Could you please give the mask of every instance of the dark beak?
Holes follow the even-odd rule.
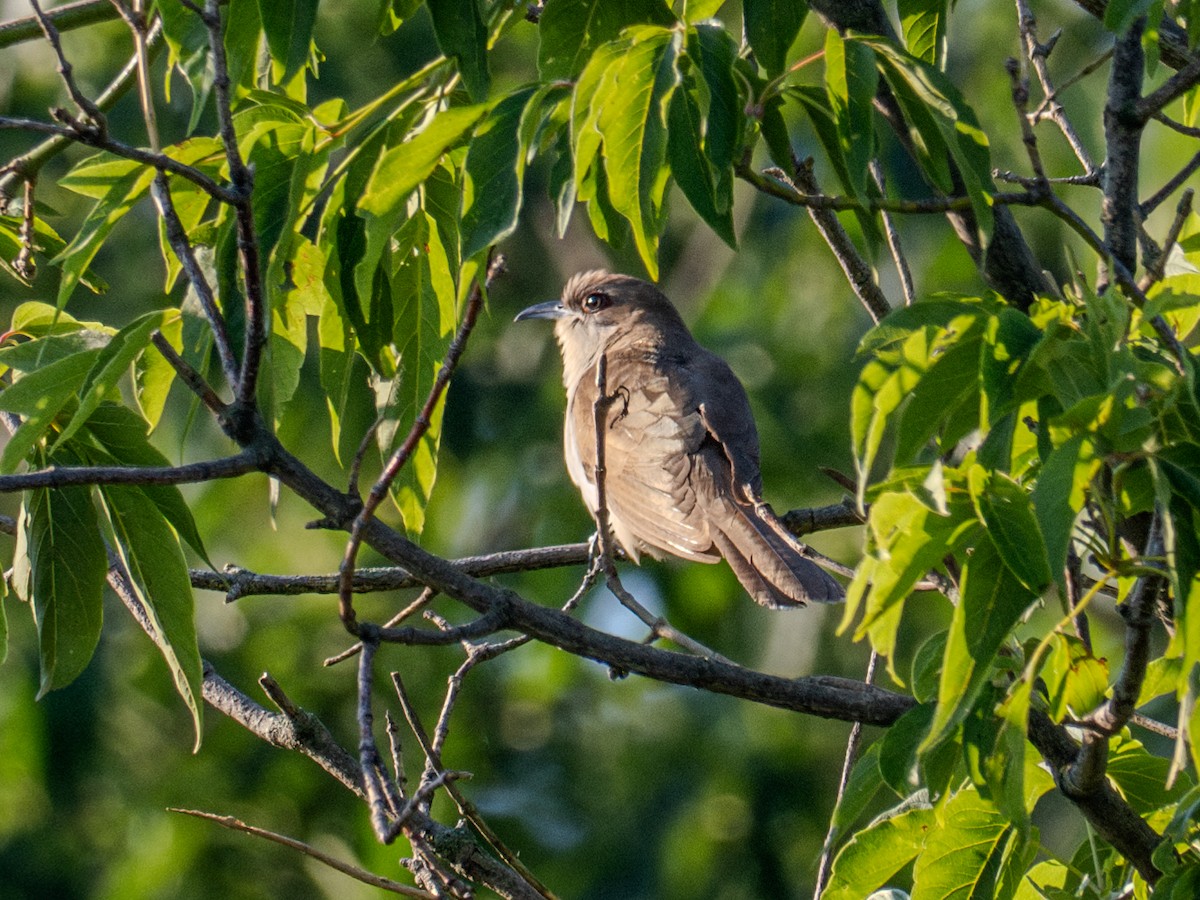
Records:
[[[531,319],[556,319],[568,316],[569,312],[558,299],[534,305],[525,309],[516,315],[514,321],[521,321]]]

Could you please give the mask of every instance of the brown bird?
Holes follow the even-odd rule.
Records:
[[[564,365],[563,380],[568,394],[563,444],[568,471],[593,516],[597,511],[595,408],[597,365],[604,355],[608,395],[616,398],[607,411],[605,492],[612,533],[634,561],[643,551],[659,559],[666,554],[710,564],[724,556],[751,597],[762,605],[775,608],[842,600],[843,588],[802,554],[802,549],[762,499],[758,437],[745,390],[724,360],[697,344],[670,301],[652,284],[627,276],[589,270],[568,280],[561,298],[527,308],[515,319],[553,318]]]

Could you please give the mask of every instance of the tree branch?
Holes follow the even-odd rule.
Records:
[[[1104,227],[1104,244],[1108,253],[1131,273],[1137,269],[1137,191],[1140,143],[1144,122],[1138,115],[1136,108],[1141,88],[1144,60],[1141,39],[1145,21],[1144,17],[1135,20],[1124,34],[1118,37],[1114,50],[1106,102],[1103,115],[1107,156],[1104,172],[1104,196],[1101,217]]]
[[[118,466],[77,466],[54,467],[27,473],[0,476],[0,494],[42,488],[58,488],[76,485],[123,484],[143,485],[154,484],[164,485],[203,482],[240,476],[258,470],[260,462],[255,452],[246,451],[232,456],[177,466],[154,467]]]

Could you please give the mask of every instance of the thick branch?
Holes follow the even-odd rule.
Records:
[[[1103,118],[1104,122],[1107,157],[1104,172],[1104,197],[1101,217],[1104,225],[1105,247],[1131,274],[1137,270],[1137,191],[1140,143],[1144,122],[1138,118],[1136,107],[1140,94],[1144,61],[1141,39],[1145,18],[1138,18],[1116,42]]]
[[[1151,857],[1162,839],[1121,797],[1107,780],[1102,780],[1095,789],[1085,793],[1073,792],[1070,781],[1064,777],[1077,758],[1080,748],[1063,727],[1056,725],[1044,712],[1032,711],[1029,720],[1029,739],[1047,762],[1060,789],[1082,813],[1099,835],[1130,861],[1151,885],[1161,876]]]

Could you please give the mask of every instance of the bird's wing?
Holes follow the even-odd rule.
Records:
[[[694,373],[688,384],[694,386],[692,401],[699,410],[706,431],[718,444],[723,455],[732,467],[731,481],[739,493],[749,492],[746,500],[756,502],[760,499],[762,490],[758,436],[748,398],[742,385],[724,360],[704,349],[693,358],[692,366]]]
[[[697,508],[697,497],[693,482],[693,470],[700,462],[697,451],[708,435],[698,409],[676,383],[639,355],[612,354],[608,363],[608,392],[616,397],[609,409],[605,442],[607,473],[605,483],[607,502],[614,532],[626,549],[635,550],[638,542],[654,554],[669,553],[693,560],[712,562],[719,558],[705,514]],[[572,429],[583,459],[594,460],[595,434],[593,413],[596,391],[594,383],[579,383],[571,402]],[[590,481],[594,482],[594,471],[587,472]]]

